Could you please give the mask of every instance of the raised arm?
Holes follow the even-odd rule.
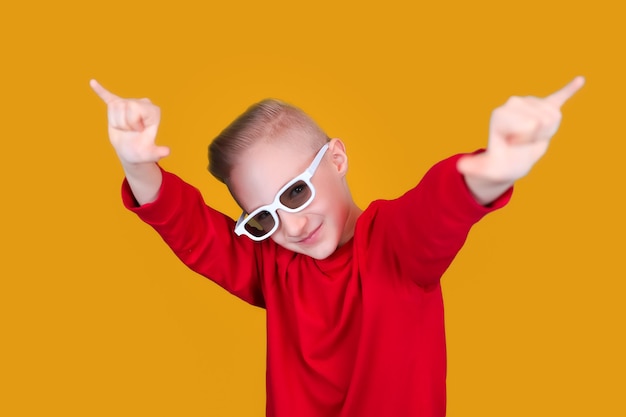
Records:
[[[459,160],[457,168],[462,173],[469,188],[479,203],[486,205],[493,201],[514,184],[515,181],[527,175],[533,166],[547,151],[552,136],[557,132],[561,119],[561,108],[584,84],[584,78],[579,76],[561,89],[544,98],[532,97],[512,97],[502,106],[493,111],[490,124],[488,146],[486,152],[465,156]]]
[[[162,174],[156,162],[170,154],[169,148],[155,145],[155,140],[160,120],[160,109],[147,99],[124,99],[113,94],[100,85],[96,80],[91,80],[90,85],[93,90],[104,102],[107,106],[108,114],[108,129],[110,141],[118,156],[136,201],[141,205],[154,201],[158,194],[162,180]]]

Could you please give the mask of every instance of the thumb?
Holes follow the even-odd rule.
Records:
[[[462,175],[466,176],[470,176],[475,174],[479,172],[479,169],[484,153],[478,154],[470,154],[462,156],[457,162],[457,169]]]
[[[153,152],[154,160],[157,161],[165,157],[169,156],[170,152],[170,148],[165,146],[158,146],[154,148]]]

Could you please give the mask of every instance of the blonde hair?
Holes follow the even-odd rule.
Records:
[[[209,145],[208,154],[209,163],[208,170],[216,178],[228,186],[232,169],[241,153],[260,141],[271,141],[281,139],[306,138],[308,143],[301,144],[310,147],[315,153],[330,139],[311,117],[297,107],[276,99],[265,99],[251,106],[223,130]]]

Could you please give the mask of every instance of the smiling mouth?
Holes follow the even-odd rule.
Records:
[[[308,243],[313,240],[319,230],[320,230],[321,226],[320,224],[317,228],[316,228],[304,238],[298,241],[297,243],[304,244]]]

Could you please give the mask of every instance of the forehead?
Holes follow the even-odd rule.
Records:
[[[249,212],[263,205],[271,203],[280,189],[289,181],[304,171],[311,163],[314,157],[314,152],[308,144],[296,144],[289,141],[275,141],[269,142],[261,141],[242,153],[238,158],[236,163],[231,172],[230,181],[230,188],[235,198],[244,210]]]

